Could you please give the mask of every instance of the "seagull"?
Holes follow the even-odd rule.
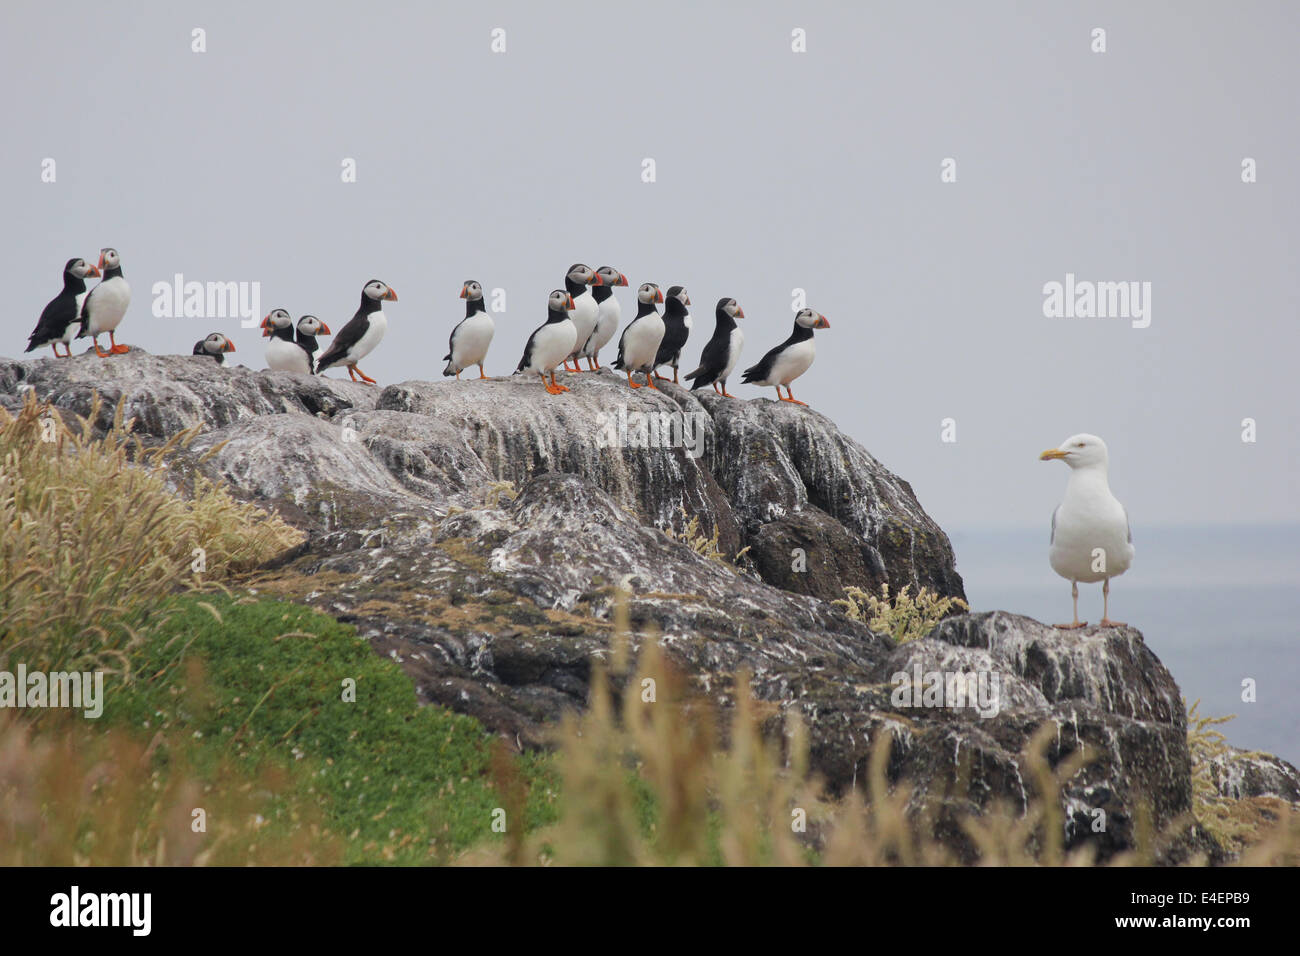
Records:
[[[1095,435],[1082,433],[1067,438],[1059,447],[1041,452],[1040,460],[1063,460],[1071,469],[1063,501],[1053,512],[1049,556],[1051,566],[1058,574],[1072,582],[1074,617],[1072,624],[1059,626],[1073,630],[1087,625],[1078,619],[1078,582],[1092,583],[1103,581],[1104,609],[1100,625],[1104,627],[1124,626],[1123,622],[1111,621],[1108,616],[1109,580],[1129,570],[1135,551],[1126,509],[1111,493],[1108,482],[1108,454],[1105,442]]]

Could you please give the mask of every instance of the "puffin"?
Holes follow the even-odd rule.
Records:
[[[466,300],[466,316],[453,329],[449,338],[449,353],[443,357],[448,363],[443,372],[444,376],[455,375],[458,379],[462,371],[472,365],[478,365],[481,379],[486,379],[483,364],[495,332],[494,322],[485,307],[483,291],[480,283],[474,280],[465,280],[459,296]]]
[[[280,307],[270,311],[262,320],[263,337],[269,338],[264,352],[268,368],[278,371],[287,371],[310,374],[310,359],[294,340],[294,323],[288,311]]]
[[[214,359],[218,365],[224,365],[225,360],[224,353],[236,351],[234,344],[224,334],[213,332],[193,346],[193,356],[204,356]]]
[[[680,286],[671,286],[666,293],[665,306],[663,317],[665,332],[654,361],[655,377],[666,381],[666,376],[660,376],[657,370],[660,365],[670,364],[674,370],[673,382],[678,385],[678,366],[681,352],[689,336],[692,326],[692,320],[687,308],[690,304],[690,299],[685,289]]]
[[[796,313],[793,331],[788,339],[765,354],[759,362],[743,372],[742,383],[776,387],[779,400],[805,406],[808,404],[793,398],[790,382],[802,375],[812,364],[815,357],[814,330],[829,328],[829,323],[825,316],[811,309],[805,308]],[[780,390],[784,384],[789,397],[782,396]]]
[[[531,371],[538,373],[542,378],[548,393],[559,394],[570,389],[555,382],[555,368],[568,356],[572,354],[578,333],[570,316],[575,307],[574,296],[566,289],[558,289],[550,293],[548,300],[548,313],[546,322],[531,334],[516,372]],[[546,383],[546,374],[549,370],[551,379]]]
[[[301,348],[307,355],[308,368],[309,374],[315,374],[315,366],[314,357],[319,348],[317,341],[317,335],[330,335],[331,331],[326,324],[313,315],[308,314],[301,316],[295,325],[296,331],[295,344]]]
[[[628,285],[627,277],[612,266],[603,266],[596,270],[601,279],[601,283],[592,289],[592,295],[598,306],[598,313],[595,327],[580,351],[581,356],[588,358],[589,370],[596,371],[602,369],[597,356],[599,352],[612,338],[621,323],[621,306],[614,294],[614,287]]]
[[[686,380],[693,380],[692,391],[712,384],[716,393],[726,397],[736,397],[726,391],[727,380],[738,361],[743,346],[744,336],[736,321],[745,317],[743,311],[735,299],[724,297],[718,301],[715,312],[715,331],[702,352],[699,367],[685,376]],[[722,386],[720,392],[718,386],[720,381]]]
[[[589,286],[600,287],[603,283],[601,276],[583,263],[575,263],[567,272],[565,278],[565,290],[574,298],[574,307],[570,317],[575,329],[576,343],[571,354],[566,357],[564,363],[565,371],[581,372],[578,360],[579,351],[593,333],[598,318],[599,306]],[[574,364],[572,370],[567,366],[570,361]]]
[[[85,278],[100,276],[99,270],[81,258],[68,259],[63,272],[63,290],[45,306],[31,335],[25,352],[29,352],[48,344],[52,347],[55,357],[71,357],[70,343],[74,325],[78,322],[81,306],[86,294]],[[60,341],[65,345],[66,355],[60,355],[57,346]]]
[[[387,320],[380,306],[383,300],[398,301],[394,290],[380,280],[372,279],[363,287],[359,308],[318,361],[316,369],[319,374],[335,364],[345,364],[353,381],[359,376],[361,381],[373,385],[377,381],[367,376],[357,367],[357,363],[368,355],[381,341],[387,329]]]
[[[1108,610],[1109,580],[1130,569],[1135,552],[1127,510],[1111,493],[1108,482],[1108,450],[1104,440],[1094,435],[1083,433],[1069,437],[1057,447],[1040,453],[1040,460],[1062,460],[1071,470],[1064,497],[1052,516],[1048,561],[1055,572],[1072,583],[1073,619],[1071,624],[1057,626],[1066,629],[1076,629],[1087,625],[1078,618],[1078,582],[1103,582],[1103,617],[1099,623],[1103,627],[1121,627],[1124,623],[1110,620]]]
[[[119,253],[111,247],[106,247],[101,250],[97,269],[102,273],[101,282],[92,289],[82,302],[80,313],[81,324],[76,338],[91,336],[96,354],[101,357],[129,352],[129,347],[115,343],[115,330],[119,325],[130,303],[130,288],[123,276]],[[105,332],[110,334],[110,350],[106,353],[99,347],[98,336]]]
[[[664,322],[654,304],[664,302],[664,295],[656,283],[644,283],[637,289],[638,314],[624,330],[619,343],[618,357],[613,366],[626,371],[629,385],[633,388],[642,387],[632,380],[632,372],[639,371],[645,373],[647,385],[655,390],[652,372],[659,347],[665,333]]]

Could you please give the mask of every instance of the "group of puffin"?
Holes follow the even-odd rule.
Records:
[[[595,270],[579,262],[566,271],[563,287],[549,294],[547,320],[530,335],[516,371],[538,373],[548,394],[559,394],[570,390],[556,380],[557,369],[580,374],[583,358],[589,371],[600,371],[599,351],[612,340],[621,322],[621,307],[613,290],[629,284],[626,275],[608,265]],[[129,351],[113,336],[130,303],[130,294],[116,249],[103,248],[96,267],[79,258],[68,260],[63,273],[64,288],[44,309],[25,351],[50,344],[57,358],[71,357],[70,338],[90,336],[100,358]],[[359,308],[318,360],[317,335],[331,335],[328,325],[311,314],[294,321],[287,310],[275,308],[260,322],[270,369],[316,375],[338,364],[346,367],[352,380],[375,384],[357,365],[379,344],[388,327],[381,303],[398,299],[393,288],[374,278],[362,288]],[[643,387],[632,376],[639,372],[652,390],[663,366],[672,367],[674,384],[679,383],[679,362],[692,328],[689,296],[683,286],[670,286],[665,294],[655,282],[645,282],[636,290],[637,312],[620,335],[614,367],[626,373],[630,388]],[[742,383],[775,387],[779,400],[804,405],[794,398],[789,384],[809,369],[815,357],[814,330],[830,327],[824,315],[805,307],[796,314],[791,335],[743,373]],[[716,303],[714,333],[703,349],[698,367],[684,376],[694,390],[711,385],[718,394],[730,398],[726,383],[738,362],[745,338],[736,320],[746,317],[736,299],[724,297]],[[479,281],[465,281],[459,296],[467,301],[465,317],[452,329],[443,375],[460,377],[461,372],[476,365],[485,380],[484,361],[496,331]],[[194,345],[193,355],[211,357],[220,364],[236,347],[226,335],[215,332]],[[101,350],[98,337],[105,332],[110,335],[110,351]],[[100,283],[87,293],[85,278],[101,277]]]

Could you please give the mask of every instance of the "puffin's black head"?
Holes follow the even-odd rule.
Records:
[[[690,305],[689,297],[685,289],[680,286],[675,285],[668,288],[666,295],[669,300],[673,300],[681,307],[680,311],[685,311],[685,307]],[[667,304],[673,305],[672,301]]]
[[[566,280],[575,285],[602,285],[603,281],[599,275],[587,265],[580,263],[575,263],[566,274]]]
[[[313,315],[304,315],[297,321],[296,326],[297,332],[302,335],[306,336],[331,335],[330,330],[326,324]]]
[[[548,301],[548,310],[552,317],[558,316],[562,317],[567,316],[567,312],[575,307],[572,295],[563,289],[558,289],[551,292]]]
[[[804,328],[813,329],[822,329],[829,328],[829,323],[825,316],[809,308],[801,309],[797,314],[795,318],[796,324]]]
[[[205,354],[212,356],[218,356],[223,353],[236,351],[234,344],[228,337],[223,334],[214,332],[210,334],[194,346],[194,355]]]
[[[601,281],[599,284],[607,286],[626,286],[629,284],[626,276],[611,266],[603,266],[596,270],[597,274]]]
[[[106,247],[101,250],[98,264],[98,268],[103,271],[120,268],[120,256],[116,249],[110,247]]]
[[[274,309],[264,317],[260,326],[263,330],[263,337],[270,337],[278,330],[287,329],[292,323],[291,315],[284,309]]]
[[[459,297],[473,301],[483,299],[483,291],[480,283],[475,280],[466,280],[463,284]]]
[[[363,297],[376,301],[383,300],[397,301],[397,293],[385,283],[380,280],[372,279],[363,288]]]
[[[716,308],[716,313],[719,318],[725,315],[733,319],[744,318],[744,314],[737,301],[733,298],[724,298],[718,301]]]
[[[655,283],[648,282],[643,284],[638,288],[637,299],[639,303],[644,304],[662,303],[664,299],[663,293]]]
[[[88,277],[97,277],[101,275],[98,269],[81,258],[74,258],[68,260],[65,265],[64,274],[65,277],[70,276],[80,279],[84,279]]]

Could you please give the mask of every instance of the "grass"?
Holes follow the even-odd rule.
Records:
[[[131,422],[123,422],[121,402],[105,435],[94,439],[89,422],[99,418],[100,404],[96,396],[88,419],[78,418],[70,429],[50,405],[37,403],[31,392],[16,416],[0,408],[0,605],[0,661],[23,659],[32,670],[101,669],[126,674],[130,649],[157,618],[156,607],[166,597],[183,589],[218,585],[299,543],[303,535],[277,518],[231,498],[225,489],[195,474],[182,495],[168,488],[168,462],[197,436],[197,428],[182,432],[158,448],[147,450],[131,434]]]
[[[679,532],[670,526],[662,529],[663,533],[672,540],[685,545],[697,554],[735,570],[735,566],[751,548],[745,546],[730,559],[719,548],[720,529],[715,527],[712,536],[704,536],[700,526],[700,519],[698,515],[688,517],[684,507],[679,507],[684,529]]]
[[[939,596],[923,587],[913,599],[909,594],[910,585],[905,585],[894,599],[890,600],[888,583],[883,583],[880,598],[856,586],[845,587],[845,598],[833,601],[834,605],[841,607],[851,619],[864,622],[874,631],[889,635],[898,645],[926,637],[953,608],[968,610],[969,606],[960,598]]]

